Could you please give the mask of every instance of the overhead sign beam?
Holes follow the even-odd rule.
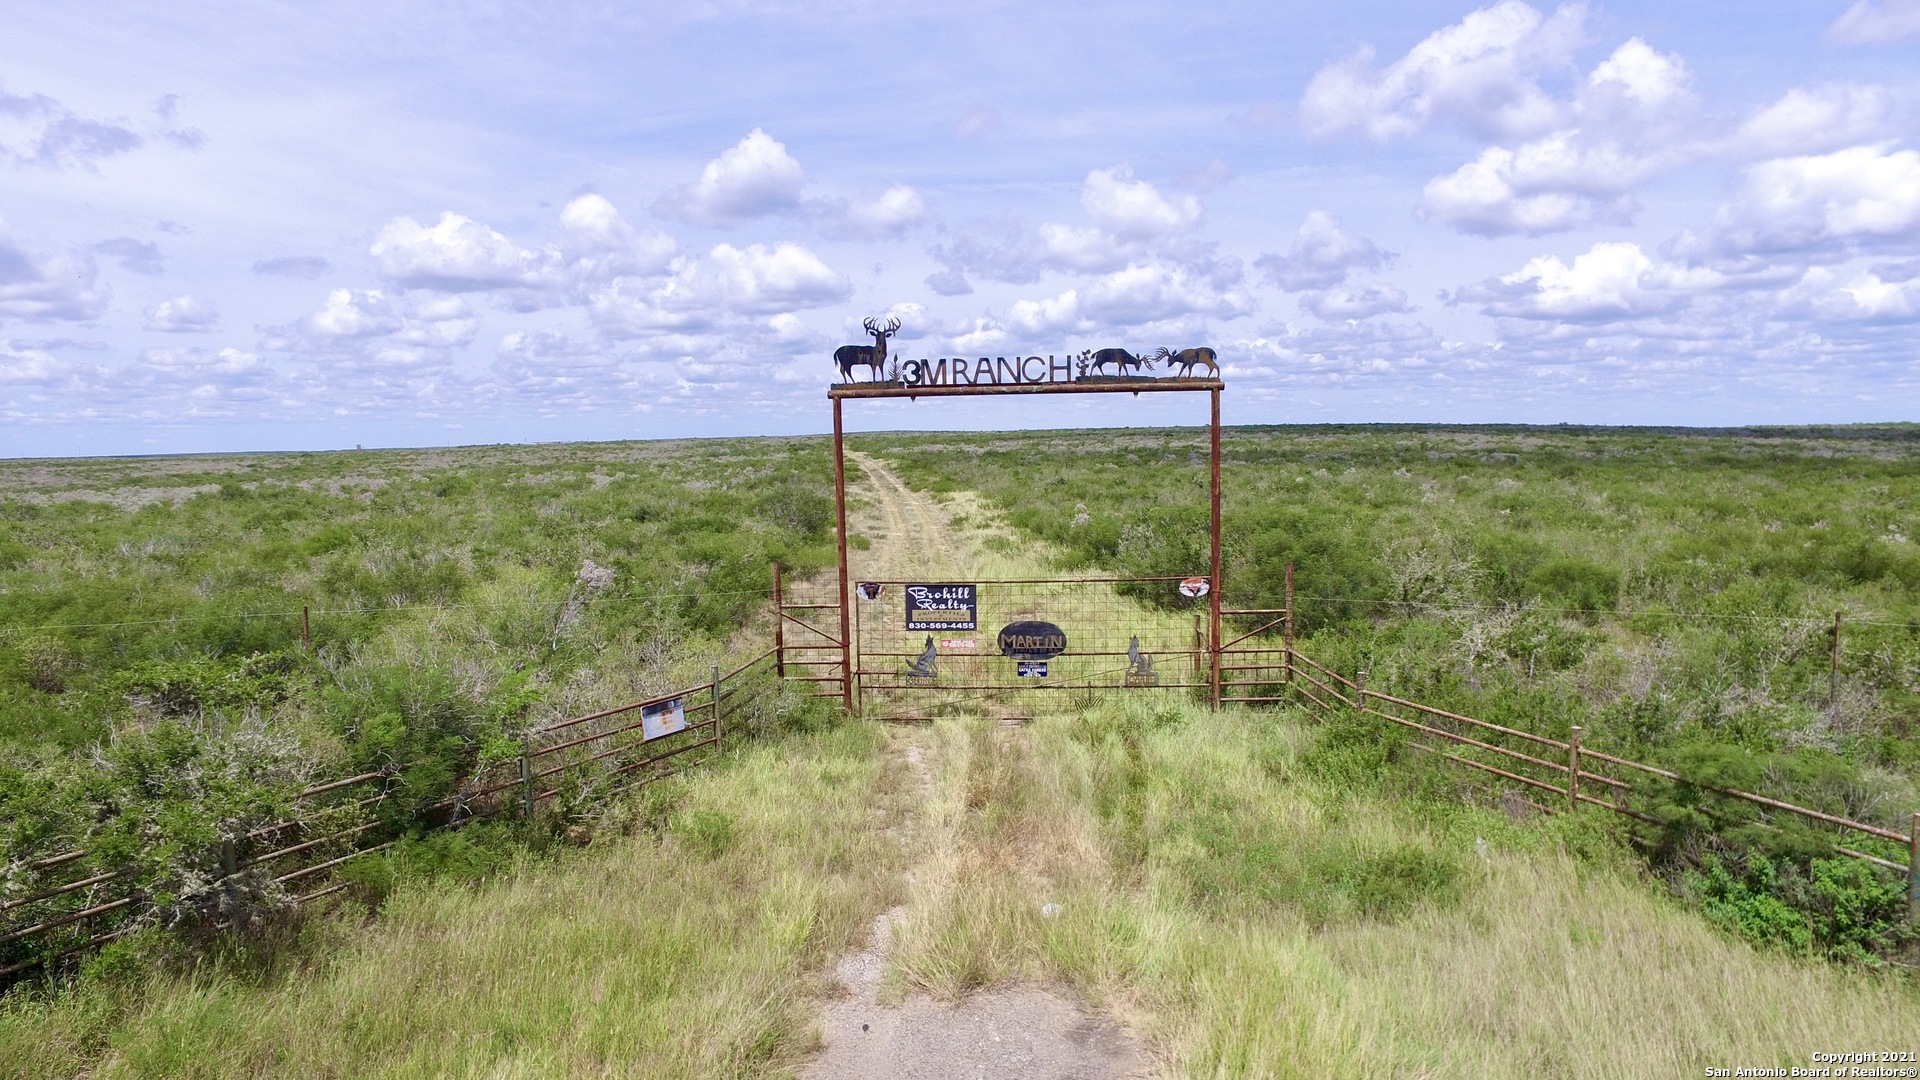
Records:
[[[854,383],[833,385],[828,390],[829,399],[859,399],[1044,394],[1127,393],[1194,391],[1216,391],[1225,388],[1222,380],[1210,378],[1114,378],[1071,382],[997,383],[907,386],[895,383]]]

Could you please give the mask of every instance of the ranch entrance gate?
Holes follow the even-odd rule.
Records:
[[[775,569],[775,651],[783,677],[813,683],[819,695],[839,698],[846,708],[883,719],[923,720],[969,701],[1019,702],[1062,693],[1115,690],[1146,693],[1207,691],[1211,702],[1267,700],[1281,678],[1283,650],[1256,639],[1284,623],[1283,612],[1225,610],[1221,590],[1221,396],[1224,388],[1211,350],[1195,349],[1163,354],[1170,366],[1205,364],[1212,377],[1129,375],[1127,354],[1119,375],[1100,374],[1099,355],[893,361],[890,377],[881,378],[884,353],[875,358],[873,381],[852,381],[851,367],[841,366],[847,380],[827,389],[832,409],[838,587],[832,599],[790,600]],[[1182,577],[1076,577],[954,581],[855,579],[849,559],[844,418],[847,402],[879,399],[1144,393],[1204,393],[1209,399],[1209,563]],[[1223,621],[1230,618],[1256,629],[1224,637]]]

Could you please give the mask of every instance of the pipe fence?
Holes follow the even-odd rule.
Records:
[[[1371,717],[1408,731],[1410,748],[1519,784],[1553,801],[1547,804],[1524,800],[1537,809],[1554,812],[1590,805],[1660,827],[1666,822],[1628,804],[1631,795],[1644,790],[1650,778],[1757,807],[1762,828],[1778,828],[1769,815],[1787,814],[1833,832],[1833,851],[1898,872],[1907,879],[1910,915],[1920,920],[1920,812],[1914,813],[1907,833],[1751,792],[1686,777],[1675,771],[1582,746],[1582,728],[1573,726],[1568,739],[1558,739],[1445,710],[1369,688],[1365,671],[1350,679],[1305,656],[1289,638],[1279,669],[1283,688],[1330,719],[1341,712]],[[1850,846],[1855,835],[1906,847],[1906,864]],[[1275,701],[1286,698],[1283,694],[1245,697],[1237,700]]]
[[[653,697],[539,727],[525,733],[517,758],[488,760],[470,746],[461,779],[452,794],[420,804],[408,795],[405,766],[393,765],[310,786],[291,796],[291,814],[222,842],[200,858],[211,871],[182,899],[167,903],[129,860],[78,848],[23,863],[12,876],[17,894],[0,901],[0,985],[104,945],[149,925],[170,921],[218,929],[303,905],[350,887],[340,870],[352,862],[390,849],[409,836],[458,827],[477,819],[507,816],[530,820],[546,805],[566,809],[592,804],[703,763],[720,749],[728,718],[757,721],[770,710],[782,684],[773,671],[777,653],[770,647],[723,674],[716,665],[709,680]]]

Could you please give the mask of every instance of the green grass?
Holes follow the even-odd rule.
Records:
[[[617,806],[585,850],[509,854],[487,879],[466,886],[440,875],[408,874],[367,925],[349,907],[318,923],[263,962],[202,960],[182,975],[153,975],[133,963],[118,977],[106,971],[59,996],[0,999],[0,1077],[311,1077],[746,1076],[787,1070],[812,1047],[812,1002],[826,958],[847,949],[898,889],[905,848],[892,827],[905,811],[900,781],[878,752],[884,735],[872,726],[847,722],[813,734],[761,742],[705,771],[649,789],[646,801]]]
[[[329,705],[324,688],[352,684],[354,669],[418,661],[420,649],[484,697],[505,674],[521,670],[554,689],[607,660],[673,652],[690,639],[723,637],[762,602],[770,559],[808,570],[831,562],[830,471],[818,440],[723,441],[150,459],[0,462],[0,514],[7,542],[0,552],[0,752],[82,747],[151,715],[261,710],[293,720]],[[282,659],[293,671],[270,686],[235,676],[257,654]],[[302,606],[310,607],[317,657],[300,656]],[[582,574],[589,563],[612,574]]]
[[[699,682],[728,654],[737,628],[763,611],[771,560],[808,572],[832,558],[828,463],[819,440],[731,440],[673,443],[0,463],[0,897],[18,898],[70,880],[73,867],[37,874],[27,863],[78,847],[95,853],[86,873],[121,870],[158,902],[164,921],[189,926],[272,906],[274,889],[252,896],[197,886],[218,875],[218,842],[284,818],[295,792],[312,782],[401,765],[399,807],[417,809],[441,801],[480,758],[513,756],[524,733],[544,723]],[[27,958],[24,945],[0,945],[0,967]],[[304,647],[302,608],[311,609],[311,647]]]
[[[1580,725],[1586,746],[1905,833],[1920,802],[1920,500],[1920,427],[1717,431],[1399,426],[1232,429],[1224,440],[1224,595],[1228,606],[1282,607],[1286,565],[1294,564],[1302,651],[1349,677],[1366,670],[1371,688],[1560,739]],[[855,445],[885,452],[918,487],[977,491],[999,508],[998,520],[1055,553],[1059,569],[1090,566],[1143,575],[1184,573],[1207,562],[1206,433],[1177,430],[861,436]],[[1767,895],[1790,905],[1813,947],[1839,956],[1920,959],[1888,873],[1832,866],[1834,834],[1755,826],[1753,808],[1668,785],[1643,784],[1633,806],[1669,824],[1643,831],[1655,865],[1681,890],[1697,896],[1716,872],[1736,878],[1718,893]],[[1846,843],[1891,861],[1905,861],[1905,845],[1853,835]],[[1830,678],[1833,612],[1845,612],[1839,676]],[[1729,916],[1767,941],[1782,938],[1769,922]],[[1856,908],[1873,911],[1867,932],[1851,929]]]
[[[1014,981],[1064,982],[1134,1026],[1173,1076],[1700,1074],[1706,1066],[1804,1064],[1813,1048],[1901,1045],[1920,1024],[1914,980],[1873,965],[1885,880],[1850,878],[1814,852],[1775,852],[1741,834],[1640,847],[1610,815],[1512,817],[1492,791],[1355,723],[1120,699],[1006,730],[984,715],[888,732],[803,711],[689,777],[575,816],[594,841],[582,851],[509,828],[411,842],[359,873],[351,904],[244,938],[150,935],[103,955],[67,988],[29,987],[0,999],[0,1076],[792,1075],[804,1058],[830,958],[855,946],[876,912],[906,906],[891,988],[950,997]],[[287,786],[386,748],[452,745],[463,755],[521,726],[703,675],[775,558],[822,566],[830,537],[781,494],[821,490],[826,461],[818,440],[4,466],[0,646],[7,861],[67,841],[102,793],[149,792],[140,806],[184,851],[202,827],[182,806],[264,814]],[[1286,560],[1303,566],[1304,647],[1372,684],[1554,734],[1587,723],[1590,744],[1785,786],[1790,796],[1886,822],[1914,807],[1915,600],[1908,579],[1916,484],[1908,430],[1698,435],[1527,429],[1332,429],[1235,432],[1228,441],[1229,600],[1270,607]],[[981,572],[1032,573],[1042,561],[1139,573],[1192,567],[1203,488],[1191,431],[857,439],[928,488],[959,492]],[[256,604],[378,607],[316,622],[321,651],[299,653],[290,620],[231,620],[230,593]],[[1840,698],[1828,704],[1818,622],[1840,606],[1853,618]],[[119,606],[165,621],[17,633],[27,619],[92,624]],[[590,591],[578,573],[585,560],[617,569],[614,588]],[[209,492],[132,507],[149,493],[212,484]],[[175,761],[202,787],[156,784]],[[926,791],[903,759],[909,744],[928,771]],[[211,784],[254,768],[261,784]]]
[[[936,856],[917,873],[894,976],[898,987],[953,997],[983,986],[1064,980],[1135,1025],[1177,1076],[1700,1076],[1708,1065],[1804,1064],[1817,1046],[1898,1044],[1920,1026],[1920,992],[1912,982],[1754,948],[1702,920],[1641,874],[1612,821],[1598,814],[1524,820],[1461,801],[1456,775],[1407,763],[1373,783],[1330,779],[1311,757],[1325,733],[1286,713],[1151,711],[1118,702],[1007,733],[986,718],[943,725],[931,739],[938,784]]]

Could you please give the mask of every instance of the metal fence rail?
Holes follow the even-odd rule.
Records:
[[[1413,735],[1407,746],[1545,794],[1553,803],[1528,802],[1539,809],[1551,812],[1588,805],[1657,825],[1659,820],[1626,804],[1636,785],[1622,771],[1683,785],[1829,827],[1841,838],[1854,834],[1906,846],[1908,859],[1905,864],[1836,842],[1832,850],[1897,872],[1906,877],[1911,915],[1920,920],[1920,813],[1914,813],[1908,834],[1751,792],[1691,779],[1668,769],[1583,747],[1581,727],[1573,727],[1568,739],[1557,739],[1475,718],[1369,688],[1364,671],[1349,679],[1304,655],[1289,641],[1284,650],[1286,661],[1277,683],[1287,693],[1227,700],[1272,701],[1292,695],[1330,718],[1342,711],[1374,718],[1407,730]],[[1525,744],[1532,752],[1503,744],[1506,740]],[[1593,793],[1602,788],[1611,799]]]
[[[404,767],[394,766],[312,785],[293,795],[294,815],[251,830],[215,853],[222,869],[212,885],[243,877],[252,889],[281,892],[281,906],[294,907],[346,889],[334,872],[354,860],[390,849],[406,834],[458,827],[474,819],[510,813],[529,818],[542,804],[569,792],[604,797],[650,783],[705,761],[722,744],[724,719],[779,687],[774,671],[775,650],[768,648],[723,674],[717,667],[709,680],[666,694],[546,725],[526,734],[518,761],[471,762],[458,789],[449,797],[410,811],[396,806]],[[106,944],[156,920],[160,909],[133,883],[134,867],[109,865],[85,849],[77,848],[28,862],[23,868],[36,879],[24,894],[0,902],[0,980],[7,980]],[[685,727],[649,737],[643,712],[678,699]]]

